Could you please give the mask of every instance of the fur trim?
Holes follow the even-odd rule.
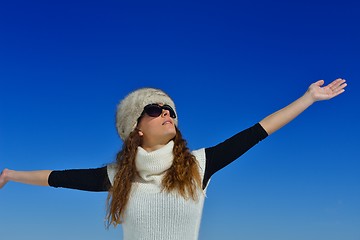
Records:
[[[124,141],[135,128],[137,124],[137,121],[143,111],[144,107],[149,104],[156,103],[166,104],[172,107],[176,113],[175,105],[172,99],[165,93],[162,90],[153,88],[142,88],[132,92],[128,95],[117,105],[116,120],[116,126],[118,133],[123,141]],[[174,120],[175,125],[177,125],[177,117]]]

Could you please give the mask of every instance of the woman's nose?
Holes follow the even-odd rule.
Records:
[[[162,112],[161,116],[164,117],[170,114],[169,110],[167,110],[163,109]]]

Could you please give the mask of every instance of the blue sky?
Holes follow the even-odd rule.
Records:
[[[0,169],[7,168],[19,170],[86,168],[98,167],[113,161],[122,143],[115,130],[114,119],[116,103],[135,88],[150,86],[164,89],[175,100],[179,117],[179,126],[191,149],[211,146],[256,123],[266,116],[301,96],[312,82],[322,78],[328,83],[339,76],[348,80],[348,86],[344,94],[329,101],[316,103],[291,123],[262,142],[212,178],[207,195],[200,233],[200,240],[231,239],[261,240],[266,239],[289,240],[317,239],[338,240],[358,240],[360,236],[360,169],[357,137],[360,133],[357,121],[359,117],[359,83],[360,29],[359,4],[352,1],[243,1],[131,1],[15,1],[0,3]],[[0,236],[4,239],[121,239],[121,228],[106,230],[104,224],[106,193],[93,193],[9,183],[0,193]]]

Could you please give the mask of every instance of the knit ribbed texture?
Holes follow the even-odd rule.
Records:
[[[192,199],[186,200],[177,193],[168,193],[161,190],[161,181],[167,169],[171,166],[173,159],[172,151],[174,143],[172,141],[160,149],[149,153],[139,147],[136,158],[136,166],[140,176],[136,180],[133,184],[130,199],[127,208],[125,212],[124,223],[122,224],[124,236],[124,240],[196,240],[198,237],[205,194],[200,188],[199,191],[199,201],[193,201]],[[205,168],[205,150],[201,149],[193,152],[199,163],[201,177],[203,177]],[[113,183],[113,178],[116,172],[114,166],[108,165],[108,174],[110,182]]]
[[[161,179],[165,171],[171,167],[173,160],[173,155],[172,150],[175,142],[171,141],[167,145],[155,151],[148,152],[141,147],[138,147],[137,155],[135,160],[136,168],[140,176],[139,182],[143,180],[148,183],[156,183],[157,187],[161,183]],[[158,160],[161,159],[161,161]]]

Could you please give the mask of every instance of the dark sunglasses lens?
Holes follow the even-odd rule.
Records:
[[[146,113],[148,115],[152,117],[156,117],[160,116],[162,112],[162,108],[160,106],[154,105],[150,105],[146,106],[144,110]]]

